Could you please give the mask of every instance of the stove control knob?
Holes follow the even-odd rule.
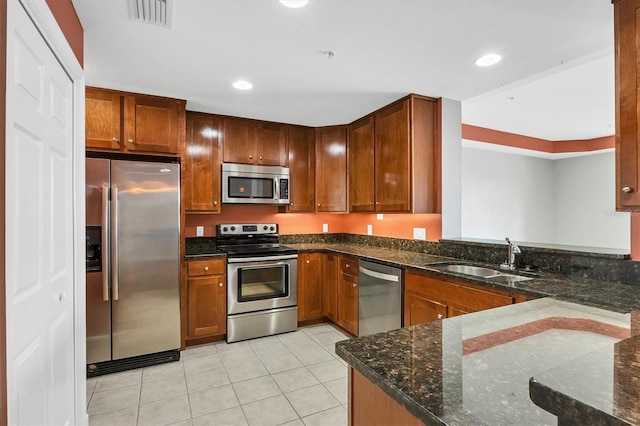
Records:
[[[228,229],[226,226],[222,228],[223,232],[227,232],[228,230]]]
[[[236,229],[236,227],[235,226],[231,226],[230,230],[231,228],[231,231],[235,231]]]
[[[270,229],[271,231],[275,231],[275,227],[273,226],[271,226]]]
[[[264,225],[266,226],[263,226],[263,228],[265,231],[268,230],[268,226]]]

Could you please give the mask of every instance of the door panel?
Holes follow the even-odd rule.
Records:
[[[13,65],[7,67],[6,168],[6,223],[12,225],[6,227],[6,322],[12,326],[6,328],[7,372],[7,411],[9,424],[75,424],[74,360],[75,356],[74,317],[74,269],[73,164],[73,84],[19,2],[8,2],[7,59]]]
[[[179,275],[179,164],[149,163],[125,161],[113,161],[111,169],[112,183],[112,217],[117,216],[117,220],[112,222],[112,231],[117,237],[118,249],[112,260],[112,276],[117,276],[119,284],[112,283],[112,351],[114,360],[139,355],[180,348]]]

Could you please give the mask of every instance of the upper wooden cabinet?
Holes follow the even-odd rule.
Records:
[[[221,121],[220,117],[209,114],[187,112],[187,128],[185,158],[185,170],[183,178],[185,182],[185,208],[187,212],[219,213],[221,204],[220,195],[221,188],[220,181],[220,176],[222,153],[219,131]]]
[[[290,202],[285,211],[292,212],[313,212],[315,209],[314,201],[315,197],[315,151],[314,128],[298,126],[288,126],[288,162],[290,170]]]
[[[316,180],[316,212],[347,212],[347,126],[331,126],[327,127],[316,128]]]
[[[432,213],[437,211],[438,180],[436,131],[437,115],[437,102],[433,99],[416,95],[410,95],[350,125],[349,153],[350,211],[357,212],[366,211],[393,212]]]
[[[283,124],[231,117],[223,117],[222,138],[224,150],[223,161],[233,163],[287,166],[287,126]]]
[[[375,187],[374,156],[374,135],[375,123],[374,116],[371,115],[351,124],[349,128],[349,210],[353,212],[371,212],[375,211]]]
[[[640,37],[640,0],[614,0],[614,17],[615,59],[616,68],[615,75],[616,97],[616,208],[620,211],[635,211],[640,210],[640,99],[640,45],[637,41]]]
[[[185,131],[185,101],[181,100],[88,87],[87,86],[85,100],[85,128],[86,148],[90,150],[104,150],[147,154],[178,155],[183,144]]]

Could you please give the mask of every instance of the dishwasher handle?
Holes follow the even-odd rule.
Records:
[[[383,280],[393,282],[399,282],[400,280],[399,276],[395,275],[386,274],[379,272],[373,271],[369,269],[359,266],[359,272],[365,275],[366,275]]]

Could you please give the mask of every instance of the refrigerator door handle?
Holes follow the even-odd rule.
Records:
[[[112,185],[111,190],[111,255],[112,253],[111,260],[112,295],[113,301],[117,301],[119,298],[118,266],[118,214],[118,189],[117,185]]]
[[[103,301],[109,301],[109,246],[108,242],[109,234],[109,186],[105,184],[102,187],[102,218],[101,241],[103,242],[103,246],[101,255],[102,269],[102,285]]]

